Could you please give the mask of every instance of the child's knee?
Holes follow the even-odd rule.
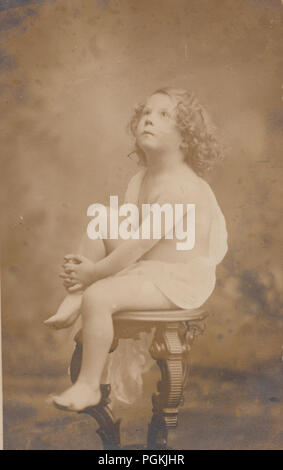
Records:
[[[94,311],[98,313],[102,309],[109,309],[111,305],[111,301],[109,297],[109,293],[104,280],[100,280],[102,281],[98,281],[91,285],[84,291],[82,301],[82,310],[83,314],[89,311]]]
[[[99,227],[99,231],[102,238],[100,241],[103,241],[105,250],[105,256],[112,252],[116,248],[123,242],[123,238],[120,237],[119,228],[121,221],[124,220],[124,216],[119,216],[119,208],[112,207],[108,206],[105,206],[105,210],[104,215],[101,222],[102,225]]]

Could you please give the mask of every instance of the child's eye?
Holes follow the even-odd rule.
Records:
[[[162,117],[168,117],[169,115],[167,111],[161,111],[161,113],[160,113]]]

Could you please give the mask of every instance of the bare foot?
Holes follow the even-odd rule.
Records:
[[[55,315],[51,316],[51,317],[44,321],[44,324],[49,327],[57,329],[67,328],[71,326],[76,320],[80,314],[80,310],[82,298],[82,293],[77,293],[75,294],[71,294],[66,296]]]
[[[97,405],[101,399],[101,394],[100,389],[95,389],[85,382],[77,381],[76,383],[60,395],[58,396],[53,396],[53,402],[55,406],[61,409],[73,411],[81,411],[86,408]]]
[[[76,312],[74,312],[67,318],[63,320],[62,318],[58,318],[57,313],[46,320],[44,322],[45,325],[52,328],[56,329],[60,329],[67,328],[73,325],[80,314],[80,311]]]

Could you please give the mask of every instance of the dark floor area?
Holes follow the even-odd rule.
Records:
[[[209,367],[193,367],[190,383],[185,393],[185,404],[180,410],[178,427],[170,432],[169,445],[176,449],[283,449],[282,415],[283,407],[283,380],[281,363],[265,363],[257,370],[243,373]],[[46,402],[47,395],[68,385],[68,378],[28,376],[10,377],[5,378],[4,409],[4,449],[65,449],[102,449],[101,441],[96,433],[97,425],[89,416],[58,410]],[[154,368],[145,377],[144,395],[134,405],[130,406],[117,403],[114,409],[116,416],[122,418],[121,431],[122,445],[142,444],[146,442],[146,433],[151,414],[151,403],[152,383],[158,379],[158,371]]]

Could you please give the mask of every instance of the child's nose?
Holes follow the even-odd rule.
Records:
[[[148,125],[153,125],[153,122],[152,117],[151,119],[148,115],[145,120],[145,125],[150,124]]]

